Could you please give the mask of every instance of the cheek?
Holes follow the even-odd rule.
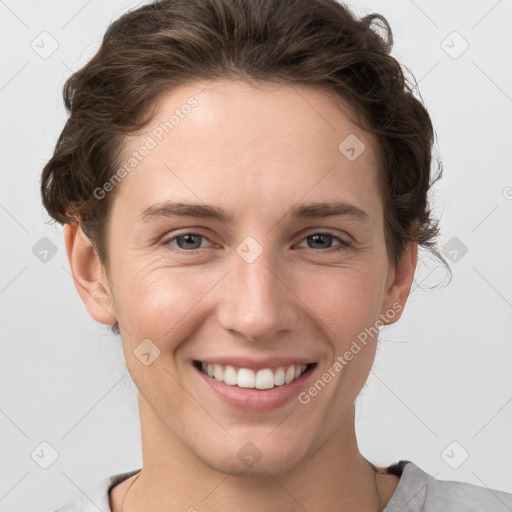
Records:
[[[138,267],[125,266],[118,274],[116,290],[116,299],[118,320],[131,338],[152,338],[159,346],[168,348],[175,338],[177,343],[192,333],[197,326],[198,316],[204,309],[204,298],[223,274],[217,270],[207,269],[200,270],[196,267],[163,267],[161,261],[156,259]]]
[[[328,328],[327,333],[328,337],[343,345],[347,343],[348,339],[358,334],[364,328],[375,323],[379,316],[383,299],[382,294],[383,284],[385,277],[377,268],[366,265],[354,265],[350,267],[331,268],[328,273],[323,270],[301,278],[300,289],[300,296],[308,306]]]

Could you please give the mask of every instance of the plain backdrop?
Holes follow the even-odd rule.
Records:
[[[359,16],[375,11],[387,17],[395,34],[394,56],[413,73],[437,131],[437,151],[444,164],[444,178],[435,186],[432,202],[435,214],[441,217],[441,247],[452,261],[453,279],[449,286],[442,267],[422,252],[414,288],[400,322],[382,329],[375,365],[357,403],[357,435],[362,454],[371,461],[382,466],[407,458],[438,479],[458,480],[512,492],[512,178],[510,135],[512,131],[512,73],[510,68],[512,1],[377,0],[348,3]],[[125,367],[119,340],[89,317],[70,277],[61,226],[51,224],[42,207],[39,192],[40,174],[67,119],[62,100],[62,86],[68,76],[92,58],[110,21],[142,2],[85,0],[54,1],[1,0],[0,5],[0,80],[2,185],[0,189],[0,221],[2,232],[0,289],[1,367],[0,425],[1,429],[0,510],[14,512],[54,510],[78,495],[91,484],[114,473],[135,469],[141,466],[140,432],[135,389]]]

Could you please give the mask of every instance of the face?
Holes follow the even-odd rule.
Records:
[[[126,163],[134,152],[145,153],[115,187],[108,237],[110,272],[104,283],[112,316],[119,322],[126,362],[138,390],[142,426],[168,438],[211,467],[234,475],[262,471],[281,472],[293,468],[342,431],[353,403],[366,380],[375,354],[376,326],[397,321],[408,294],[415,263],[402,270],[390,266],[384,238],[383,205],[377,179],[379,161],[375,139],[350,122],[326,91],[312,86],[262,85],[257,88],[240,82],[221,81],[179,88],[160,100],[156,116],[142,132],[126,141]],[[261,458],[254,467],[243,461],[246,454]],[[93,306],[87,307],[101,321]]]

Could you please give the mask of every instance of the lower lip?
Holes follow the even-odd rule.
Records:
[[[199,375],[202,380],[209,388],[213,393],[226,403],[243,410],[252,411],[268,411],[276,409],[282,406],[297,396],[304,387],[316,368],[316,364],[308,369],[298,378],[290,383],[264,390],[248,388],[243,388],[229,385],[210,377],[202,372],[193,364],[193,368]]]

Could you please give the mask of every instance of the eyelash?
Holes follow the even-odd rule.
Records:
[[[331,233],[319,231],[311,233],[302,238],[301,242],[316,235],[321,235],[330,237],[339,242],[339,246],[337,247],[325,249],[310,249],[314,251],[326,253],[335,252],[349,248],[351,244]],[[197,236],[207,240],[207,237],[199,233],[189,232],[185,232],[163,241],[162,244],[164,247],[169,248],[173,242],[179,238],[189,235]],[[185,250],[176,247],[170,250],[179,254],[195,255],[201,253],[205,249]]]

